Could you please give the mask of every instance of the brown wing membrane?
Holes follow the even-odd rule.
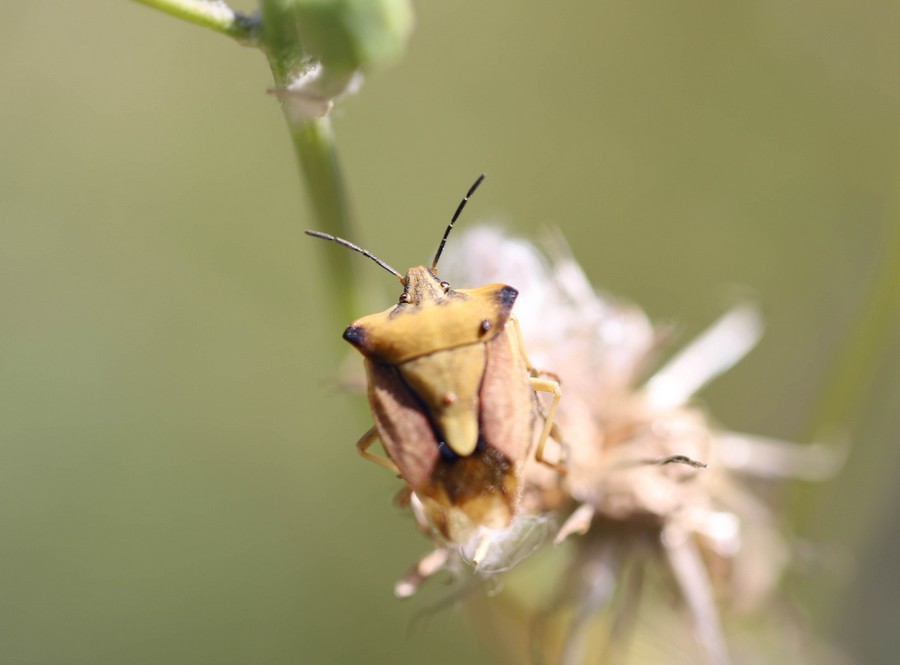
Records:
[[[528,378],[528,370],[524,359],[515,346],[509,328],[487,343],[487,358],[480,396],[480,413],[482,433],[486,442],[513,461],[524,461],[532,442],[533,426],[532,392]]]
[[[428,482],[439,456],[438,443],[428,417],[408,387],[400,377],[396,367],[366,360],[370,402],[375,418],[376,427],[386,452],[400,470],[407,483],[415,490]]]

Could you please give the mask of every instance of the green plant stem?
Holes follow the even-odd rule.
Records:
[[[229,36],[245,44],[253,44],[257,24],[255,19],[235,11],[222,1],[195,0],[134,0],[140,3],[157,9],[171,15]]]
[[[348,238],[355,238],[343,179],[337,155],[333,132],[328,118],[300,121],[292,119],[290,113],[285,112],[295,152],[318,227],[333,235]],[[358,257],[351,252],[336,247],[328,255],[329,268],[327,281],[330,287],[332,308],[340,318],[339,324],[344,325],[358,316],[360,312],[356,302],[355,261]]]
[[[335,140],[330,121],[327,117],[311,118],[292,112],[290,104],[282,99],[281,104],[312,210],[316,229],[345,238],[355,238],[345,184],[338,158]],[[267,57],[276,87],[283,90],[290,85],[292,79],[304,66],[305,56],[292,3],[287,0],[262,0],[261,5],[261,28],[264,38],[262,49]],[[355,257],[348,251],[330,251],[328,255],[327,283],[329,287],[330,309],[340,325],[345,325],[360,313],[356,306]]]
[[[225,2],[206,0],[135,0],[171,15],[230,36],[247,45],[259,46],[267,56],[277,88],[285,88],[303,65],[306,57],[300,41],[292,3],[284,0],[265,0],[261,6],[261,18],[249,17],[233,10]],[[356,237],[351,228],[351,220],[345,187],[330,121],[326,118],[302,118],[290,112],[287,104],[282,101],[283,110],[315,220],[311,226],[334,235],[351,238]],[[331,308],[344,324],[353,319],[358,312],[355,295],[353,257],[348,251],[330,253],[327,279],[331,292]]]
[[[871,283],[871,288],[863,300],[854,326],[849,330],[846,341],[820,399],[810,431],[812,440],[827,440],[857,429],[864,406],[873,398],[871,384],[891,345],[891,336],[900,324],[900,219],[895,219],[888,232],[878,266]],[[812,507],[814,495],[818,494],[814,487],[800,490],[794,512],[795,522],[806,523]],[[894,215],[900,217],[900,209]]]
[[[900,219],[895,219],[888,233],[879,264],[868,293],[861,304],[860,314],[851,330],[824,391],[811,427],[812,439],[826,440],[852,432],[857,453],[851,455],[839,476],[825,486],[801,486],[793,493],[792,519],[812,542],[836,544],[842,552],[861,554],[877,525],[878,516],[891,492],[886,489],[893,484],[898,455],[892,440],[878,436],[873,440],[861,441],[864,432],[873,435],[862,419],[873,402],[880,409],[873,383],[891,347],[893,335],[900,325]],[[801,592],[814,623],[827,632],[840,615],[842,598],[846,590],[834,579],[811,578],[796,578],[792,586]]]
[[[868,395],[868,385],[878,368],[879,361],[889,347],[892,331],[896,328],[900,312],[900,219],[893,223],[872,287],[863,305],[861,315],[855,328],[851,331],[843,353],[839,359],[821,402],[815,424],[817,433],[849,427],[858,416],[861,407]]]

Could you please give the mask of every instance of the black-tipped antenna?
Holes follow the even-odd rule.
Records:
[[[383,261],[378,258],[370,252],[344,239],[332,235],[317,231],[308,230],[304,232],[308,235],[326,240],[333,241],[342,246],[346,247],[362,254],[372,260],[380,266],[400,279],[401,283],[405,283],[404,277],[399,272]]]
[[[436,274],[436,268],[450,232],[453,228],[455,222],[460,215],[462,211],[469,199],[485,178],[486,174],[482,173],[469,189],[465,196],[459,204],[448,226],[446,229],[435,256],[431,270]]]

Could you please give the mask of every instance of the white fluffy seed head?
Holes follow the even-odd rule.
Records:
[[[733,308],[644,382],[667,335],[653,326],[640,308],[595,291],[559,236],[551,236],[546,256],[525,240],[510,237],[495,227],[479,227],[460,233],[446,257],[442,271],[455,283],[468,286],[501,281],[520,290],[514,312],[519,321],[529,359],[534,367],[560,376],[563,396],[556,415],[565,448],[567,473],[562,482],[563,494],[576,504],[591,506],[583,513],[594,519],[676,526],[675,531],[690,533],[711,556],[727,561],[735,580],[753,579],[754,589],[743,589],[744,597],[761,597],[772,588],[785,562],[770,512],[758,502],[747,500],[748,493],[719,457],[734,459],[739,442],[742,450],[753,446],[752,438],[715,429],[703,411],[692,404],[694,393],[740,360],[757,343],[763,328],[756,308],[746,304]],[[531,497],[558,494],[559,478],[532,461],[525,468]],[[768,476],[777,474],[778,459],[798,460],[800,447],[784,444],[785,448],[766,454]],[[754,562],[748,561],[743,533],[765,533],[770,547],[753,552]],[[705,470],[679,464],[647,463],[680,454],[709,465]],[[524,508],[536,512],[549,507],[537,500]],[[576,533],[587,527],[581,524],[570,527]],[[781,466],[784,475],[791,475],[787,465]],[[731,444],[717,449],[720,440]]]

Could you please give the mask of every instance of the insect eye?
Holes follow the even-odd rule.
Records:
[[[445,293],[449,291],[450,287],[450,283],[446,281],[440,281],[440,286]]]
[[[402,292],[399,298],[399,302],[402,303],[409,303],[410,301],[410,296],[408,292]]]

